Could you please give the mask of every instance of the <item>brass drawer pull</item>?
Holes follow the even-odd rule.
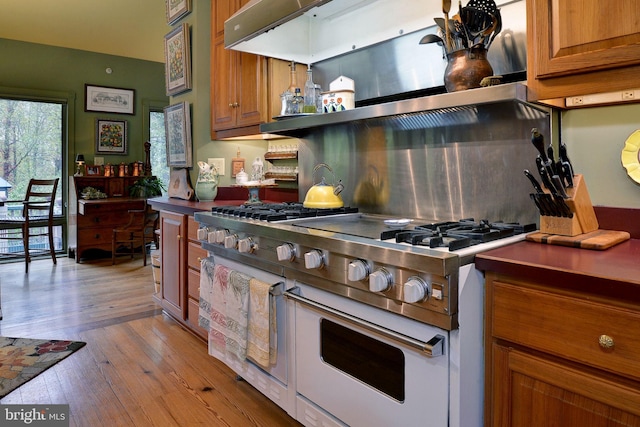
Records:
[[[607,335],[604,334],[599,337],[599,345],[604,349],[611,349],[613,348],[615,344],[613,338]]]

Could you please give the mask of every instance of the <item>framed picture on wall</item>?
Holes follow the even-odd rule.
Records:
[[[189,25],[184,23],[165,36],[165,61],[166,91],[168,96],[174,95],[185,91],[191,89],[191,73],[190,46]]]
[[[127,141],[127,120],[96,119],[96,154],[107,154],[126,155],[128,150]]]
[[[191,12],[191,0],[165,0],[166,4],[166,11],[167,22],[170,26]]]
[[[191,136],[190,107],[188,102],[182,102],[164,108],[166,149],[167,157],[167,165],[170,167],[192,167],[192,143]]]
[[[85,111],[90,112],[103,112],[125,114],[131,115],[135,114],[134,108],[135,104],[135,90],[131,89],[117,88],[100,86],[85,84]]]

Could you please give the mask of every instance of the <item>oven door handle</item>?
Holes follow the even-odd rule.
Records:
[[[421,341],[393,331],[366,321],[335,309],[308,299],[292,292],[299,289],[295,287],[288,290],[283,293],[285,297],[301,303],[315,309],[332,315],[340,319],[368,330],[376,333],[420,351],[429,357],[435,357],[444,355],[444,346],[445,336],[437,334],[427,342]]]

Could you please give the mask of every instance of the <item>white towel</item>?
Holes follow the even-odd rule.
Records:
[[[270,364],[275,364],[277,353],[277,338],[276,315],[275,297],[270,294],[271,285],[252,277],[249,283],[250,295],[248,321],[247,356],[263,367],[268,368]]]

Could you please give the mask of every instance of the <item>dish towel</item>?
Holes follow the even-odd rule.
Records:
[[[199,300],[199,305],[198,322],[199,326],[208,331],[210,330],[211,316],[211,302],[213,290],[215,262],[213,257],[208,257],[201,260],[201,266]]]
[[[277,353],[277,339],[276,310],[275,297],[270,294],[271,285],[252,277],[249,282],[250,293],[248,319],[247,356],[263,367],[268,368],[271,364],[275,364]]]
[[[249,283],[250,277],[244,274],[217,264],[214,268],[214,278],[211,302],[211,319],[209,333],[209,353],[214,354],[213,350],[224,353],[233,355],[241,361],[246,360],[247,344],[247,330],[249,297]]]

